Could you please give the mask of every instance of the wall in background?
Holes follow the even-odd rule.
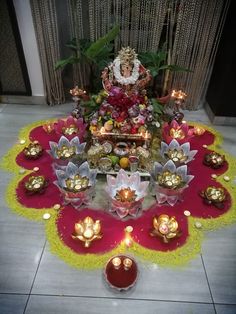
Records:
[[[38,49],[35,34],[32,18],[31,10],[29,0],[13,0],[14,5],[20,33],[24,52],[31,86],[32,92],[32,96],[45,96],[41,67]]]

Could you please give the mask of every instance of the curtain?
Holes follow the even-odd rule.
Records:
[[[64,88],[63,89],[62,75],[60,70],[55,71],[54,67],[56,63],[60,58],[59,45],[59,40],[57,20],[55,2],[55,0],[31,0],[30,2],[34,25],[36,35],[40,58],[42,68],[43,78],[48,104],[52,105],[62,103],[65,101]]]
[[[94,41],[106,33],[117,23],[120,27],[120,33],[115,40],[115,55],[122,46],[129,46],[135,49],[137,53],[148,51],[157,52],[165,42],[165,48],[168,56],[167,63],[177,65],[191,70],[191,72],[178,72],[171,73],[167,71],[163,83],[169,89],[183,89],[188,95],[185,104],[187,109],[194,110],[199,107],[204,97],[211,72],[221,33],[230,0],[102,0],[67,0],[67,9],[70,28],[70,38],[75,37],[79,40],[85,38]],[[32,0],[32,9],[34,13],[35,25],[38,36],[38,40],[41,44],[41,57],[47,84],[50,85],[49,78],[53,87],[53,98],[60,101],[62,95],[61,76],[60,72],[55,73],[45,67],[59,58],[58,40],[56,14],[53,9],[55,0],[50,1]],[[74,83],[85,87],[89,78],[88,71],[85,65],[73,66],[73,75]],[[51,85],[48,91],[52,94]],[[52,42],[47,41],[52,38]]]

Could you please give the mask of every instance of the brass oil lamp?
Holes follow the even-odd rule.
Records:
[[[65,180],[66,186],[67,191],[76,193],[79,192],[83,191],[87,189],[89,185],[89,180],[86,176],[82,177],[78,174],[72,177],[68,178]]]
[[[133,202],[135,201],[137,197],[136,192],[135,190],[131,190],[128,186],[128,188],[124,188],[119,190],[118,192],[117,190],[115,197],[117,201],[124,202]]]
[[[153,220],[153,226],[154,228],[150,233],[151,236],[156,236],[161,237],[164,243],[168,243],[171,239],[178,237],[181,233],[178,227],[178,223],[174,216],[170,217],[168,215],[164,214],[163,214],[158,217],[154,217]]]
[[[204,164],[210,167],[215,169],[219,168],[223,165],[225,161],[225,157],[224,156],[219,154],[215,152],[211,152],[211,153],[205,155],[204,158]]]
[[[218,208],[223,209],[224,207],[224,202],[226,199],[226,194],[224,189],[220,187],[209,186],[203,191],[201,191],[200,195],[202,196],[205,202],[206,203],[210,205],[212,204]]]
[[[175,173],[173,173],[167,170],[160,174],[158,174],[157,179],[159,185],[165,188],[172,189],[177,189],[183,186],[184,184],[184,183],[181,176]]]
[[[97,240],[102,238],[101,229],[101,224],[99,220],[94,221],[91,217],[87,216],[85,219],[75,224],[75,230],[71,237],[74,239],[83,242],[85,248],[88,248],[94,240]]]
[[[57,148],[56,152],[59,159],[69,159],[76,155],[76,148],[75,146],[71,146],[69,147],[64,145],[60,148]]]
[[[176,128],[171,128],[170,131],[170,135],[173,139],[177,139],[181,140],[185,138],[185,134],[183,130],[180,128],[174,129]]]
[[[170,158],[173,162],[178,163],[183,163],[188,159],[188,155],[187,157],[182,149],[179,150],[175,149],[170,150],[172,149],[168,150],[166,154],[169,160]]]
[[[65,135],[70,135],[77,134],[78,132],[78,127],[77,129],[76,125],[72,124],[68,126],[62,128],[62,133]]]
[[[32,193],[32,194],[42,192],[45,188],[47,185],[47,181],[46,181],[44,176],[31,176],[27,179],[29,180],[25,182],[25,187],[26,191]]]
[[[31,159],[35,159],[39,158],[42,154],[43,153],[43,149],[41,145],[36,141],[35,141],[31,143],[26,147],[24,148],[23,152],[26,157],[26,158]]]

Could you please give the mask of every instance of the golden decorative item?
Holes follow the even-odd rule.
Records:
[[[200,136],[204,134],[205,133],[205,129],[204,128],[199,126],[195,126],[194,129],[194,134]]]
[[[184,184],[184,183],[181,176],[175,173],[171,173],[171,172],[167,170],[160,174],[158,174],[157,179],[159,185],[165,188],[172,189],[177,189],[183,186]]]
[[[116,192],[115,199],[121,202],[133,202],[135,201],[137,197],[136,192],[135,190],[131,190],[129,187],[127,188],[120,189],[120,190]]]
[[[94,221],[91,217],[87,216],[83,221],[79,221],[79,222],[75,224],[75,232],[72,234],[72,238],[78,240],[82,241],[84,243],[84,247],[86,248],[90,247],[92,241],[103,238],[102,237],[101,230],[101,224],[99,220]]]
[[[180,129],[171,128],[170,131],[170,136],[174,139],[179,139],[181,140],[185,138],[185,134],[183,130],[179,128]]]
[[[164,243],[167,243],[172,239],[181,235],[181,233],[179,229],[178,228],[178,223],[175,218],[174,216],[170,217],[167,215],[163,214],[158,217],[154,217],[153,220],[153,226],[154,228],[150,233],[151,236],[158,236],[162,238]]]
[[[22,145],[25,144],[26,141],[23,139],[21,140],[20,141],[21,146]]]
[[[25,182],[25,187],[28,192],[34,193],[41,192],[47,185],[47,181],[46,181],[44,176],[31,176],[27,179],[29,180]]]
[[[28,145],[28,146],[24,148],[23,152],[26,157],[30,159],[35,159],[39,158],[42,154],[43,153],[43,149],[41,145],[36,141],[33,142]]]
[[[89,164],[96,167],[100,158],[101,158],[104,153],[104,147],[100,144],[95,144],[97,145],[92,145],[89,149],[87,153],[87,159],[89,163]]]
[[[182,149],[179,150],[175,149],[171,150],[171,149],[167,151],[167,155],[169,159],[173,160],[173,162],[178,163],[176,162],[183,163],[188,159],[188,155],[187,157]]]
[[[48,123],[42,126],[45,132],[49,134],[53,132],[54,130],[54,123]]]
[[[63,127],[62,129],[62,133],[65,135],[70,135],[77,134],[78,132],[78,127],[77,129],[76,125],[72,124],[66,127]]]
[[[215,152],[211,152],[211,153],[205,155],[204,158],[204,164],[214,169],[219,168],[223,165],[225,161],[225,157],[224,156],[219,154]]]
[[[124,268],[125,270],[129,270],[131,267],[133,263],[131,259],[129,258],[125,258],[123,261]]]
[[[171,98],[172,97],[179,100],[185,100],[185,99],[187,96],[188,95],[181,90],[175,91],[177,90],[173,90],[171,94]]]
[[[59,159],[67,159],[71,158],[76,155],[76,148],[75,146],[71,146],[69,147],[64,145],[60,148],[57,148],[56,151],[56,153]]]
[[[207,200],[215,202],[216,201],[221,202],[225,200],[225,193],[223,188],[217,188],[213,186],[209,186],[204,192],[204,194],[207,199]]]
[[[67,191],[73,192],[75,193],[83,191],[87,189],[89,184],[89,180],[86,176],[82,177],[78,174],[74,175],[76,176],[70,177],[65,180],[66,186]]]
[[[209,186],[203,191],[201,191],[200,195],[201,195],[206,203],[210,205],[211,204],[212,204],[218,208],[224,208],[224,204],[223,203],[226,199],[226,194],[224,189],[220,187]]]
[[[121,265],[121,259],[118,257],[114,257],[111,262],[112,262],[112,266],[113,265],[115,269],[119,269]]]
[[[111,170],[112,168],[112,160],[110,158],[106,157],[103,157],[99,159],[98,164],[99,168],[101,171],[102,172],[107,172]]]

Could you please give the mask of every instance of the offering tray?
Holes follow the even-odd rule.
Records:
[[[137,280],[138,273],[138,269],[137,264],[134,259],[128,256],[124,255],[117,255],[119,256],[112,257],[108,262],[105,268],[104,275],[107,282],[111,287],[120,290],[127,290],[132,287],[133,287]]]

